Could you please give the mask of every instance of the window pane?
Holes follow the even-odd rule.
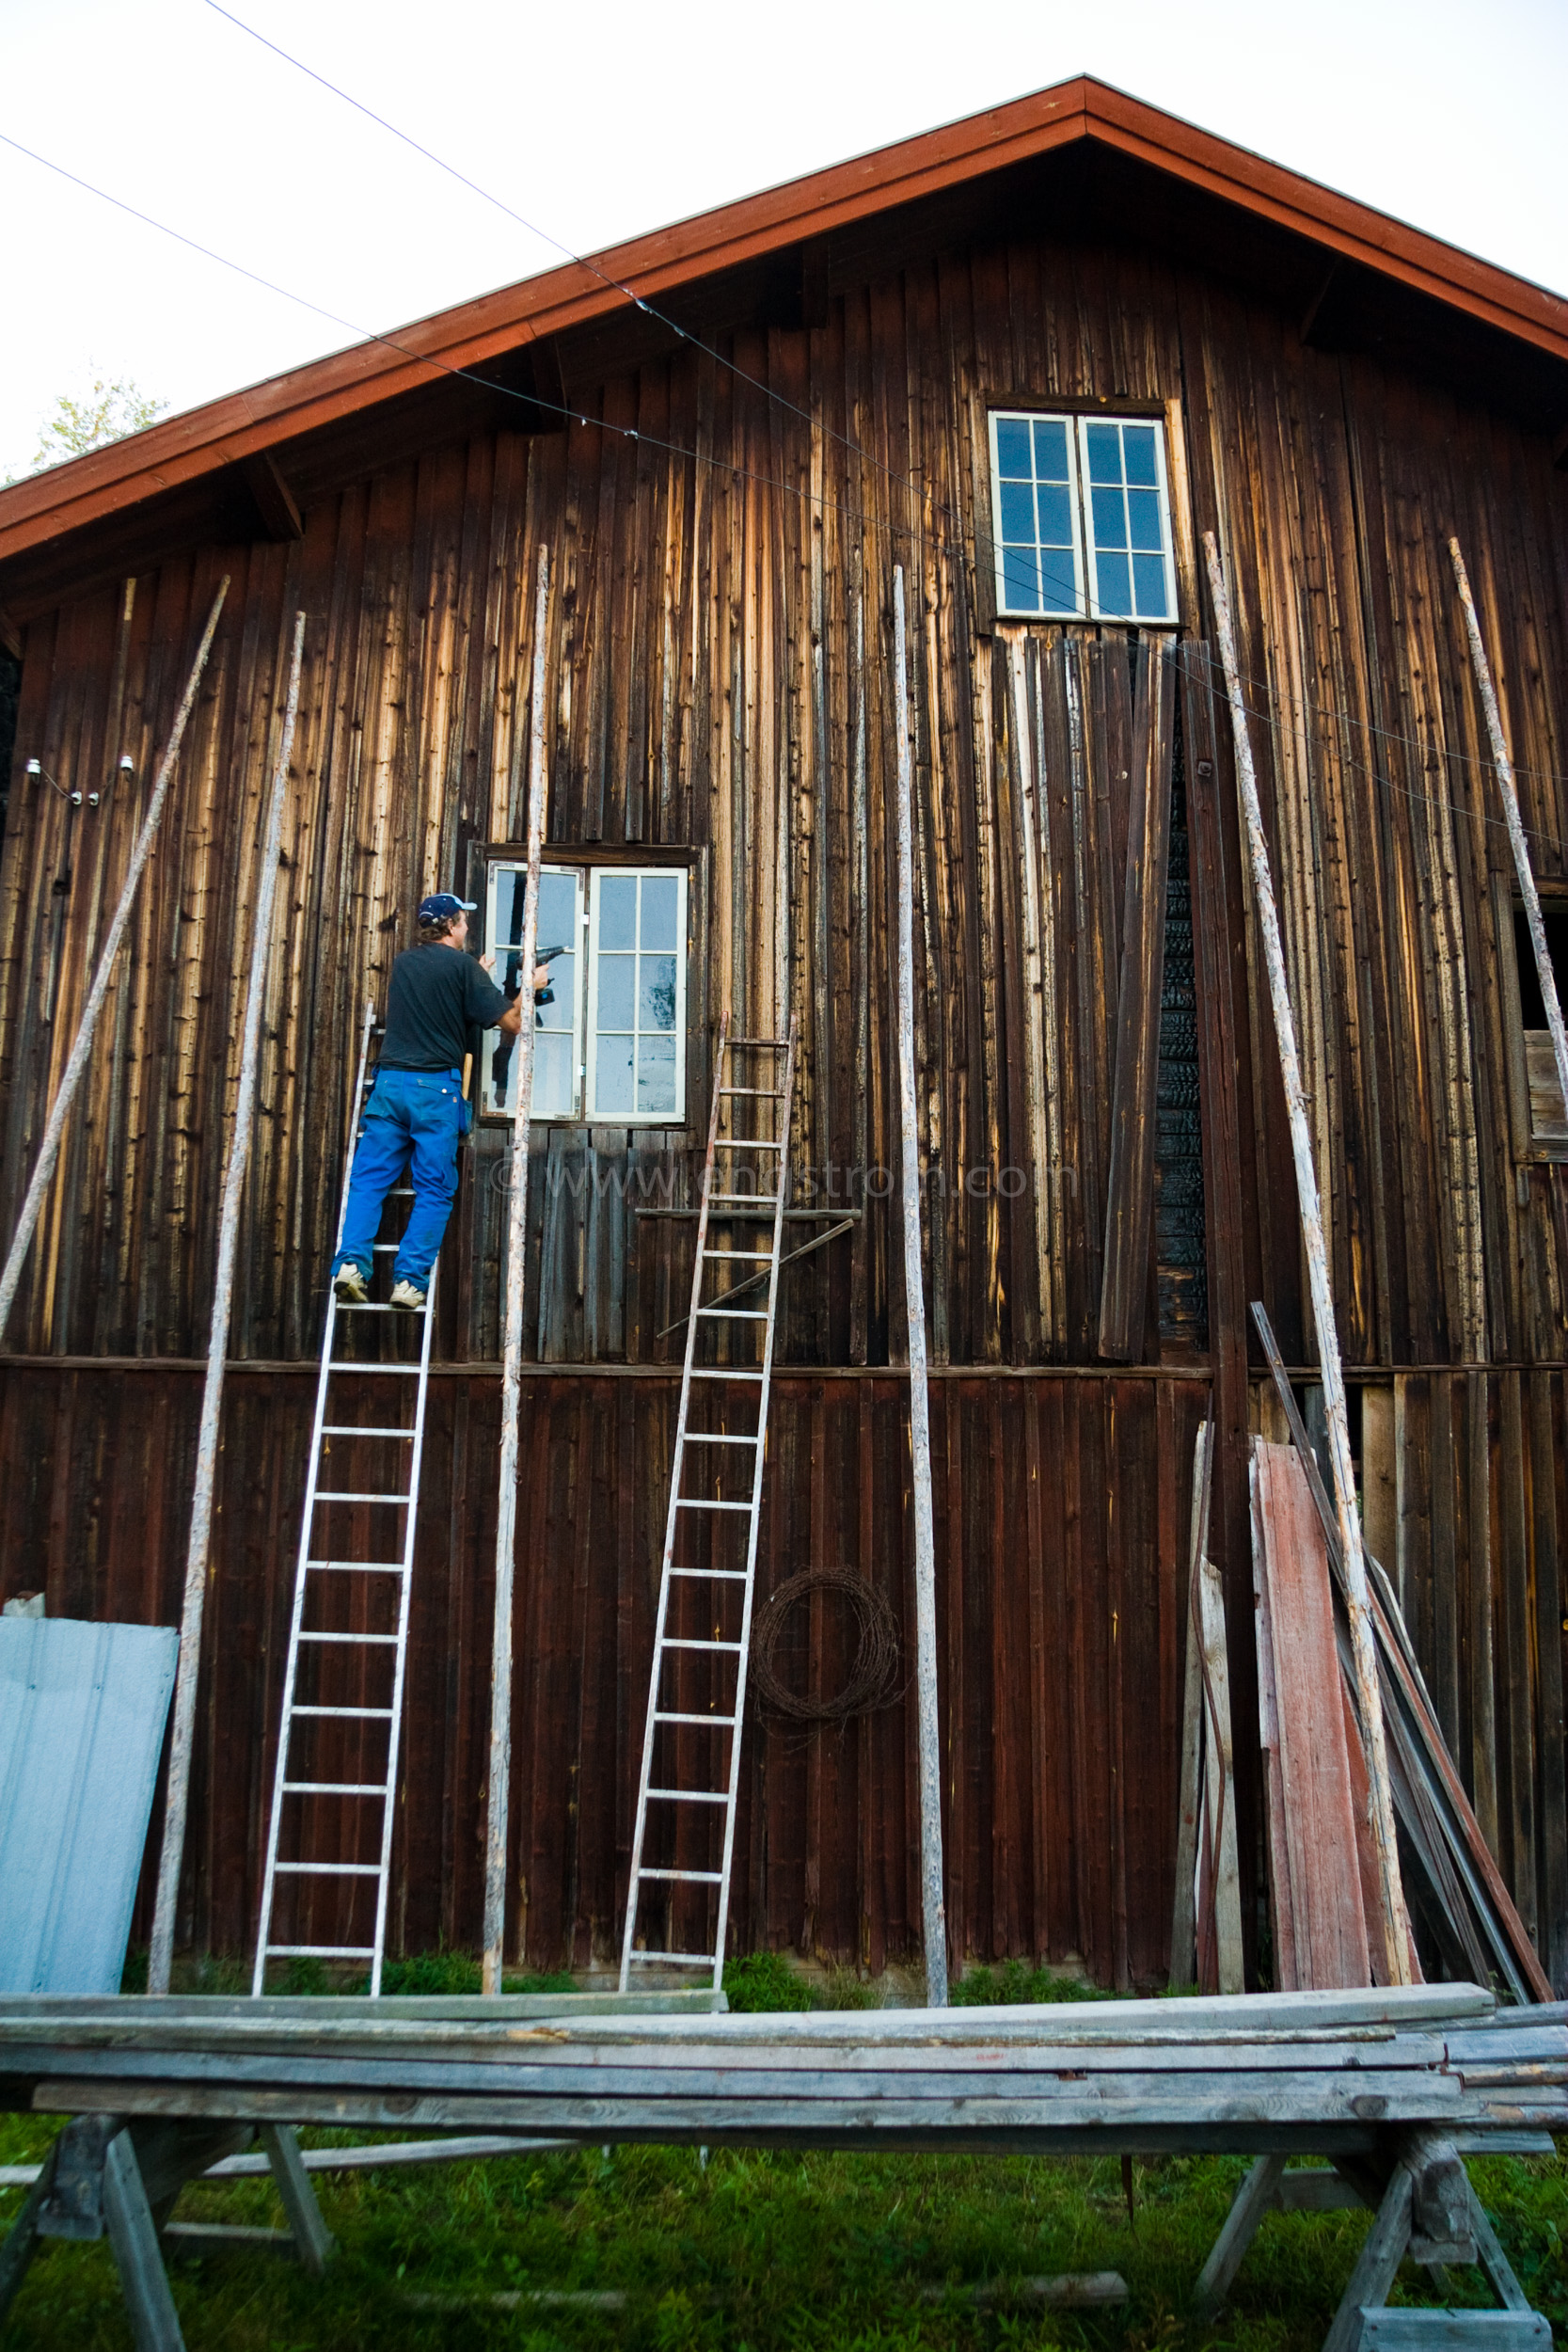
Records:
[[[1065,484],[1069,479],[1067,425],[1064,420],[1037,420],[1033,426],[1035,470],[1038,480]]]
[[[1096,488],[1091,492],[1094,541],[1097,549],[1124,548],[1127,544],[1123,495],[1119,489]]]
[[[673,1037],[644,1037],[640,1041],[638,1051],[637,1110],[645,1115],[668,1114],[675,1109],[675,1042]]]
[[[1085,430],[1091,483],[1114,484],[1121,482],[1121,438],[1118,427],[1114,424],[1092,422]]]
[[[1003,481],[1000,486],[1001,534],[1005,542],[1016,545],[1030,545],[1034,538],[1034,497],[1030,485]]]
[[[1122,429],[1127,483],[1157,488],[1158,481],[1155,448],[1155,426],[1129,425]]]
[[[573,1069],[575,1041],[568,1028],[566,1034],[535,1032],[531,1115],[543,1119],[570,1117],[573,1109]],[[511,1088],[509,1083],[509,1107],[511,1101]]]
[[[996,422],[996,433],[999,472],[1002,477],[1027,480],[1031,473],[1029,426],[1023,420],[1001,418]]]
[[[596,1020],[599,1032],[628,1031],[634,1029],[634,977],[636,960],[629,955],[601,955],[599,963]]]
[[[641,946],[642,949],[675,950],[679,945],[676,933],[678,915],[679,883],[676,875],[644,875],[641,880]]]
[[[598,897],[598,943],[601,949],[630,949],[635,947],[638,880],[635,875],[599,874],[594,884]]]
[[[1131,587],[1128,559],[1125,554],[1100,553],[1097,564],[1100,609],[1102,614],[1117,617],[1132,617]]]
[[[1041,545],[1047,548],[1070,548],[1072,540],[1070,499],[1068,485],[1047,485],[1040,486],[1037,494],[1038,535]]]
[[[1132,559],[1138,617],[1154,619],[1169,617],[1164,562],[1161,556],[1139,554]]]
[[[673,1030],[674,1026],[676,990],[674,956],[644,956],[640,960],[639,1030]]]
[[[1033,553],[1022,549],[1007,548],[1004,555],[1003,571],[1005,601],[1008,611],[1037,611],[1039,607],[1039,585],[1037,561]]]
[[[1048,549],[1042,551],[1039,560],[1042,589],[1042,610],[1052,613],[1076,613],[1080,606],[1074,574],[1072,551],[1069,548]]]
[[[540,950],[559,945],[576,950],[577,877],[557,871],[541,874],[536,942]],[[509,936],[520,939],[522,905],[520,894],[518,903],[518,929]]]
[[[518,941],[521,936],[526,888],[526,874],[522,869],[507,868],[498,874],[496,893],[496,930],[489,946],[495,949]]]
[[[636,1107],[636,1089],[634,1078],[634,1041],[629,1037],[599,1037],[596,1059],[596,1109],[602,1113],[632,1113]]]
[[[1130,490],[1127,495],[1130,528],[1130,543],[1133,548],[1154,552],[1162,551],[1164,545],[1157,492],[1148,490]]]

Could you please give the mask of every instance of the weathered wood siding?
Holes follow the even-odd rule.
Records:
[[[1201,1379],[1000,1376],[939,1378],[932,1414],[949,1918],[960,1955],[1083,1957],[1100,1981],[1148,1984],[1163,1975],[1168,1949],[1180,1677],[1179,1530],[1185,1527]],[[511,1941],[544,1968],[613,1954],[628,1864],[677,1377],[625,1375],[525,1381],[521,1441]],[[901,1634],[895,1701],[875,1714],[816,1727],[758,1712],[748,1731],[735,1896],[736,1948],[778,1945],[878,1967],[919,1948],[919,1810],[913,1773],[912,1539],[906,1495],[907,1393],[895,1376],[786,1375],[776,1388],[758,1579],[764,1595],[808,1561],[858,1567],[891,1602]],[[460,1372],[433,1381],[417,1557],[391,1940],[408,1950],[477,1943],[482,1904],[499,1382]],[[173,1375],[142,1370],[0,1372],[0,1554],[8,1579],[47,1590],[49,1613],[160,1622],[175,1615],[201,1377],[194,1365]],[[305,1371],[232,1376],[180,1937],[203,1948],[245,1949],[255,1931],[309,1418],[309,1375]],[[832,1692],[847,1674],[844,1619],[821,1609],[784,1669],[800,1688]],[[345,1823],[322,1820],[316,1857],[344,1858]],[[342,1885],[317,1892],[322,1931]]]
[[[1568,1216],[1558,1168],[1515,1160],[1508,1095],[1506,859],[1444,546],[1457,529],[1476,586],[1542,877],[1568,882],[1568,486],[1544,437],[1369,356],[1308,348],[1282,313],[1196,267],[1069,234],[894,254],[879,228],[834,262],[817,327],[735,330],[725,351],[780,401],[646,322],[584,330],[559,353],[578,421],[560,434],[491,433],[387,464],[310,502],[297,546],[210,547],[29,622],[0,900],[0,1224],[13,1214],[201,610],[221,569],[235,580],[174,800],[7,1344],[32,1357],[194,1357],[203,1342],[261,818],[292,611],[310,615],[235,1341],[242,1357],[294,1360],[313,1351],[345,1131],[352,1036],[427,885],[465,876],[470,846],[520,834],[532,548],[549,545],[556,581],[547,660],[552,840],[687,845],[702,854],[692,996],[710,1030],[725,1004],[753,1031],[801,1021],[798,1162],[816,1171],[894,1166],[888,600],[893,561],[910,568],[917,784],[917,1015],[931,1350],[939,1366],[1086,1368],[1100,1361],[1105,1297],[1130,1312],[1137,1267],[1106,1268],[1116,1137],[1151,1110],[1115,1100],[1127,938],[1130,789],[1151,706],[1167,703],[1187,769],[1212,1358],[1223,1438],[1217,1519],[1243,1720],[1252,1667],[1243,1476],[1248,1300],[1264,1299],[1289,1361],[1312,1360],[1287,1137],[1236,835],[1228,722],[1213,705],[1191,549],[1211,526],[1227,552],[1316,1135],[1342,1344],[1352,1366],[1467,1383],[1461,1498],[1473,1571],[1433,1535],[1427,1661],[1453,1623],[1463,1765],[1501,1847],[1563,1842],[1560,1623],[1519,1540],[1534,1372],[1568,1357]],[[1168,421],[1183,608],[1177,639],[992,625],[985,578],[988,492],[976,461],[988,395],[1160,404]],[[530,1347],[562,1365],[670,1361],[689,1270],[690,1227],[630,1215],[625,1184],[689,1199],[692,1136],[560,1130],[536,1136],[530,1189]],[[788,1276],[781,1359],[797,1369],[897,1361],[894,1212],[873,1197],[857,1230]],[[489,1134],[469,1160],[441,1327],[449,1360],[494,1358],[502,1198]],[[1159,1452],[1122,1424],[1111,1481],[1118,1513],[1156,1513]],[[67,788],[103,789],[124,749],[138,771],[93,812],[21,780],[32,755]],[[963,1579],[1003,1572],[977,1538],[962,1549]],[[1479,1474],[1507,1380],[1494,1478]],[[1158,1308],[1143,1316],[1142,1358],[1160,1358]],[[1242,1850],[1256,1845],[1244,1771]]]

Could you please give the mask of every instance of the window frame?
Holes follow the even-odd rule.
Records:
[[[576,933],[576,951],[573,961],[573,997],[570,1034],[573,1040],[572,1108],[568,1113],[547,1114],[538,1120],[541,1124],[581,1123],[585,1095],[585,1079],[579,1041],[583,1033],[584,1005],[588,954],[583,933],[586,929],[585,904],[589,868],[546,857],[542,860],[541,873],[573,877],[577,883],[573,917]],[[485,898],[480,902],[484,937],[499,958],[504,949],[492,939],[492,898],[500,875],[526,872],[526,853],[518,860],[498,857],[488,860],[485,870]],[[476,1107],[482,1116],[511,1120],[510,1107],[484,1105],[483,1090],[488,1080],[482,1076],[480,1104]],[[504,951],[515,952],[515,943],[505,942]]]
[[[1084,403],[998,392],[984,395],[984,448],[990,505],[991,552],[989,573],[992,616],[996,624],[1107,626],[1166,630],[1180,628],[1183,573],[1169,442],[1173,423],[1167,404]],[[1005,547],[1001,533],[1001,482],[997,427],[1003,421],[1060,422],[1068,429],[1077,609],[1070,612],[1017,608],[1006,600]],[[1144,616],[1101,608],[1097,554],[1093,542],[1087,456],[1087,427],[1095,423],[1147,425],[1153,428],[1167,610],[1162,616]]]
[[[687,1123],[684,1092],[685,1072],[679,1053],[674,1057],[680,1100],[675,1110],[665,1113],[625,1112],[601,1109],[597,1102],[599,956],[600,891],[594,885],[587,892],[587,937],[584,964],[586,1004],[584,1012],[582,1079],[583,1120],[590,1125],[683,1126]],[[601,866],[588,867],[591,884],[609,873],[637,880],[673,872],[680,886],[681,901],[677,923],[677,939],[684,930],[689,940],[689,875],[681,867],[620,864],[613,867]],[[675,954],[675,1014],[673,1034],[678,1040],[685,1036],[688,992],[687,953],[678,946]],[[641,895],[639,891],[638,939],[633,952],[634,965],[640,965],[643,952],[641,942]],[[635,1048],[642,1032],[634,1027],[633,1088],[636,1084]],[[636,1016],[634,970],[634,1022]]]
[[[1568,1136],[1537,1132],[1528,1066],[1528,1042],[1531,1038],[1549,1038],[1550,1032],[1525,1029],[1514,919],[1523,903],[1513,873],[1493,874],[1493,908],[1502,1009],[1507,1085],[1514,1160],[1521,1166],[1568,1163]],[[1544,914],[1568,915],[1568,885],[1536,882]]]
[[[628,1132],[653,1131],[672,1143],[692,1138],[695,1106],[705,1104],[708,1087],[708,1057],[705,1016],[706,918],[709,852],[705,846],[547,842],[542,867],[583,876],[583,912],[592,912],[593,873],[678,871],[685,876],[686,931],[683,948],[677,951],[677,1037],[682,1014],[685,1019],[684,1046],[676,1046],[682,1107],[675,1113],[593,1115],[587,1071],[590,978],[586,924],[579,1001],[574,1008],[579,1042],[575,1113],[531,1120],[531,1125],[579,1132],[607,1128]],[[486,927],[475,943],[481,953],[487,952],[491,877],[495,866],[526,866],[527,843],[515,839],[472,842],[467,852],[467,896],[479,909],[471,923]],[[476,1130],[498,1136],[512,1125],[512,1112],[486,1110],[482,1090],[475,1102]]]

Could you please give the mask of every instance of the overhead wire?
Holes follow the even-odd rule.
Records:
[[[886,529],[895,537],[917,538],[951,559],[968,560],[969,531],[957,542],[911,523],[902,530],[890,518],[716,454],[588,413],[571,403],[556,401],[537,390],[525,392],[418,349],[381,330],[372,329],[284,286],[164,222],[32,149],[9,134],[0,131],[0,142],[88,194],[219,266],[362,340],[378,344],[439,375],[472,384],[491,395],[500,395],[533,409],[541,409],[635,443],[792,497],[802,502],[870,530]],[[1444,758],[1457,758],[1483,771],[1496,771],[1495,761],[1445,745],[1434,745],[1393,730],[1387,730],[1338,707],[1307,703],[1299,707],[1336,721],[1425,758],[1435,748]],[[1396,784],[1380,770],[1341,752],[1346,764],[1410,802],[1424,803],[1462,817],[1475,813],[1441,797]],[[799,418],[815,426],[818,420],[688,334],[685,338],[695,348],[729,367],[748,386],[775,400]],[[912,493],[913,484],[855,441],[834,432],[831,437],[895,483],[905,482]],[[384,127],[490,201],[499,202],[389,123]],[[382,119],[280,49],[277,55],[380,123]],[[1568,783],[1568,777],[1554,771],[1517,767],[1516,774],[1560,785]],[[630,290],[587,262],[586,265],[641,310],[651,309]],[[975,521],[972,527],[975,553],[995,548],[999,543]],[[1527,836],[1544,846],[1565,850],[1568,842],[1537,829],[1526,827]],[[213,0],[206,3],[269,48],[277,47]],[[1244,704],[1251,715],[1275,731],[1278,723],[1273,712]],[[571,250],[515,213],[512,216],[563,252]],[[961,513],[937,501],[933,511],[966,524]],[[1274,697],[1277,691],[1269,681],[1247,677],[1243,681]],[[1172,648],[1166,655],[1187,669],[1180,648]],[[1481,812],[1485,823],[1501,826],[1506,820]],[[1217,665],[1207,657],[1212,676]],[[1067,585],[1052,575],[1052,585]],[[1071,582],[1074,597],[1082,592]],[[1085,612],[1085,620],[1098,619]]]

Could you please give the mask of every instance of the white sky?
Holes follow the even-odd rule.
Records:
[[[663,6],[501,5],[492,0],[233,0],[234,10],[570,246],[584,251],[1085,71],[1541,282],[1568,289],[1568,210],[1561,171],[1568,6],[1558,0],[1212,0],[1201,9],[1150,0],[992,0],[990,8],[885,0],[664,0]],[[552,263],[557,255],[194,0],[0,0],[0,131],[231,259],[365,327],[391,327]],[[27,469],[56,394],[86,390],[94,364],[184,408],[356,339],[170,242],[0,145],[0,475]]]

